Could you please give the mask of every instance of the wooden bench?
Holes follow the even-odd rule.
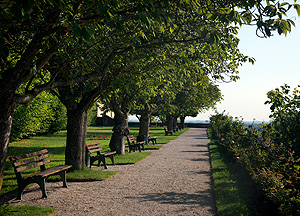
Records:
[[[165,136],[169,135],[168,134],[172,135],[173,133],[173,131],[168,131],[168,129],[166,128],[164,128],[165,132]]]
[[[148,137],[148,145],[151,140],[153,145],[158,143],[157,142],[157,140],[156,142],[157,137]]]
[[[173,130],[174,133],[178,132],[178,126],[176,126]]]
[[[127,140],[129,148],[129,154],[132,151],[134,151],[138,149],[139,151],[140,153],[141,151],[141,145],[144,151],[145,149],[144,147],[145,141],[136,142],[135,137],[133,135],[129,135],[128,137],[127,135]]]
[[[69,165],[65,165],[54,167],[47,169],[46,168],[45,164],[50,163],[50,159],[49,156],[48,151],[49,150],[45,149],[40,151],[26,154],[19,156],[13,156],[9,158],[13,163],[14,170],[16,175],[18,186],[18,192],[17,199],[21,200],[23,191],[28,184],[35,183],[39,185],[42,192],[42,198],[47,198],[48,196],[46,192],[45,181],[52,175],[60,175],[63,182],[63,187],[68,188],[66,180],[66,171],[73,166]],[[22,172],[29,169],[35,168],[36,167],[40,167],[40,171],[29,176],[24,177]]]
[[[100,146],[100,142],[97,142],[93,143],[87,143],[86,146],[86,154],[89,154],[90,158],[90,162],[89,166],[91,169],[91,166],[94,162],[98,160],[98,166],[100,166],[101,162],[103,162],[105,170],[106,168],[107,170],[106,157],[109,157],[111,160],[113,165],[115,165],[114,159],[114,155],[117,153],[116,151],[104,153],[99,152],[102,150],[103,150],[101,144]],[[97,153],[97,154],[92,156],[91,153]]]

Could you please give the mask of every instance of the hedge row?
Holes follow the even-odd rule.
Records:
[[[217,114],[211,117],[211,127],[214,135],[220,140],[220,144],[225,146],[227,150],[234,160],[235,161],[242,164],[249,172],[253,179],[260,187],[267,197],[277,205],[280,212],[284,215],[300,215],[300,159],[295,150],[289,144],[278,142],[279,133],[280,133],[272,123],[263,125],[259,128],[255,128],[251,125],[246,128],[242,121],[223,114]]]

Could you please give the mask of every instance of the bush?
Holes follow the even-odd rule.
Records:
[[[89,111],[88,114],[88,121],[87,125],[90,126],[95,126],[97,122],[97,107],[95,102]]]
[[[220,141],[220,144],[224,145],[234,161],[242,164],[249,172],[253,179],[260,187],[267,197],[268,197],[279,206],[280,212],[285,215],[299,215],[300,203],[300,185],[299,181],[300,171],[300,160],[298,155],[294,152],[290,142],[286,143],[278,142],[278,137],[282,137],[274,123],[264,125],[260,128],[255,128],[251,125],[247,127],[244,126],[243,122],[221,113],[211,117],[211,122],[213,133],[217,136]]]
[[[13,119],[11,138],[14,139],[29,137],[37,134],[52,133],[66,128],[66,124],[67,118],[66,113],[66,109],[59,99],[48,92],[42,92],[31,102],[25,105],[18,105],[14,114]]]

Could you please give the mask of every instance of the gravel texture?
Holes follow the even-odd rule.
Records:
[[[159,150],[154,150],[150,156],[138,163],[133,165],[125,165],[109,166],[109,170],[117,170],[119,174],[105,181],[83,182],[68,182],[69,188],[62,188],[62,182],[47,182],[46,187],[49,199],[41,199],[41,192],[37,187],[29,188],[29,193],[23,192],[23,201],[11,200],[9,204],[14,205],[28,205],[49,206],[58,210],[52,215],[73,215],[87,215],[91,216],[106,215],[202,215],[215,215],[216,211],[213,195],[210,162],[208,148],[209,138],[207,140],[206,129],[192,128]],[[99,169],[97,166],[92,168]]]

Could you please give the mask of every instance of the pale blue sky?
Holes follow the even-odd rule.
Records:
[[[234,117],[238,117],[242,116],[245,121],[252,121],[254,118],[258,121],[268,121],[270,113],[269,105],[264,105],[264,103],[267,99],[266,93],[270,90],[279,87],[285,83],[289,85],[293,88],[300,84],[300,23],[299,18],[292,17],[296,24],[296,28],[292,29],[291,33],[286,36],[282,35],[280,36],[276,34],[270,38],[264,39],[257,37],[255,33],[255,27],[243,26],[239,33],[240,43],[239,48],[242,53],[249,56],[253,57],[257,60],[254,65],[248,63],[239,68],[240,74],[240,79],[236,82],[219,84],[221,91],[224,96],[224,100],[216,106],[219,113],[225,110],[225,112]],[[197,116],[196,120],[207,120],[213,112],[206,112]],[[188,120],[193,118],[187,118]]]

